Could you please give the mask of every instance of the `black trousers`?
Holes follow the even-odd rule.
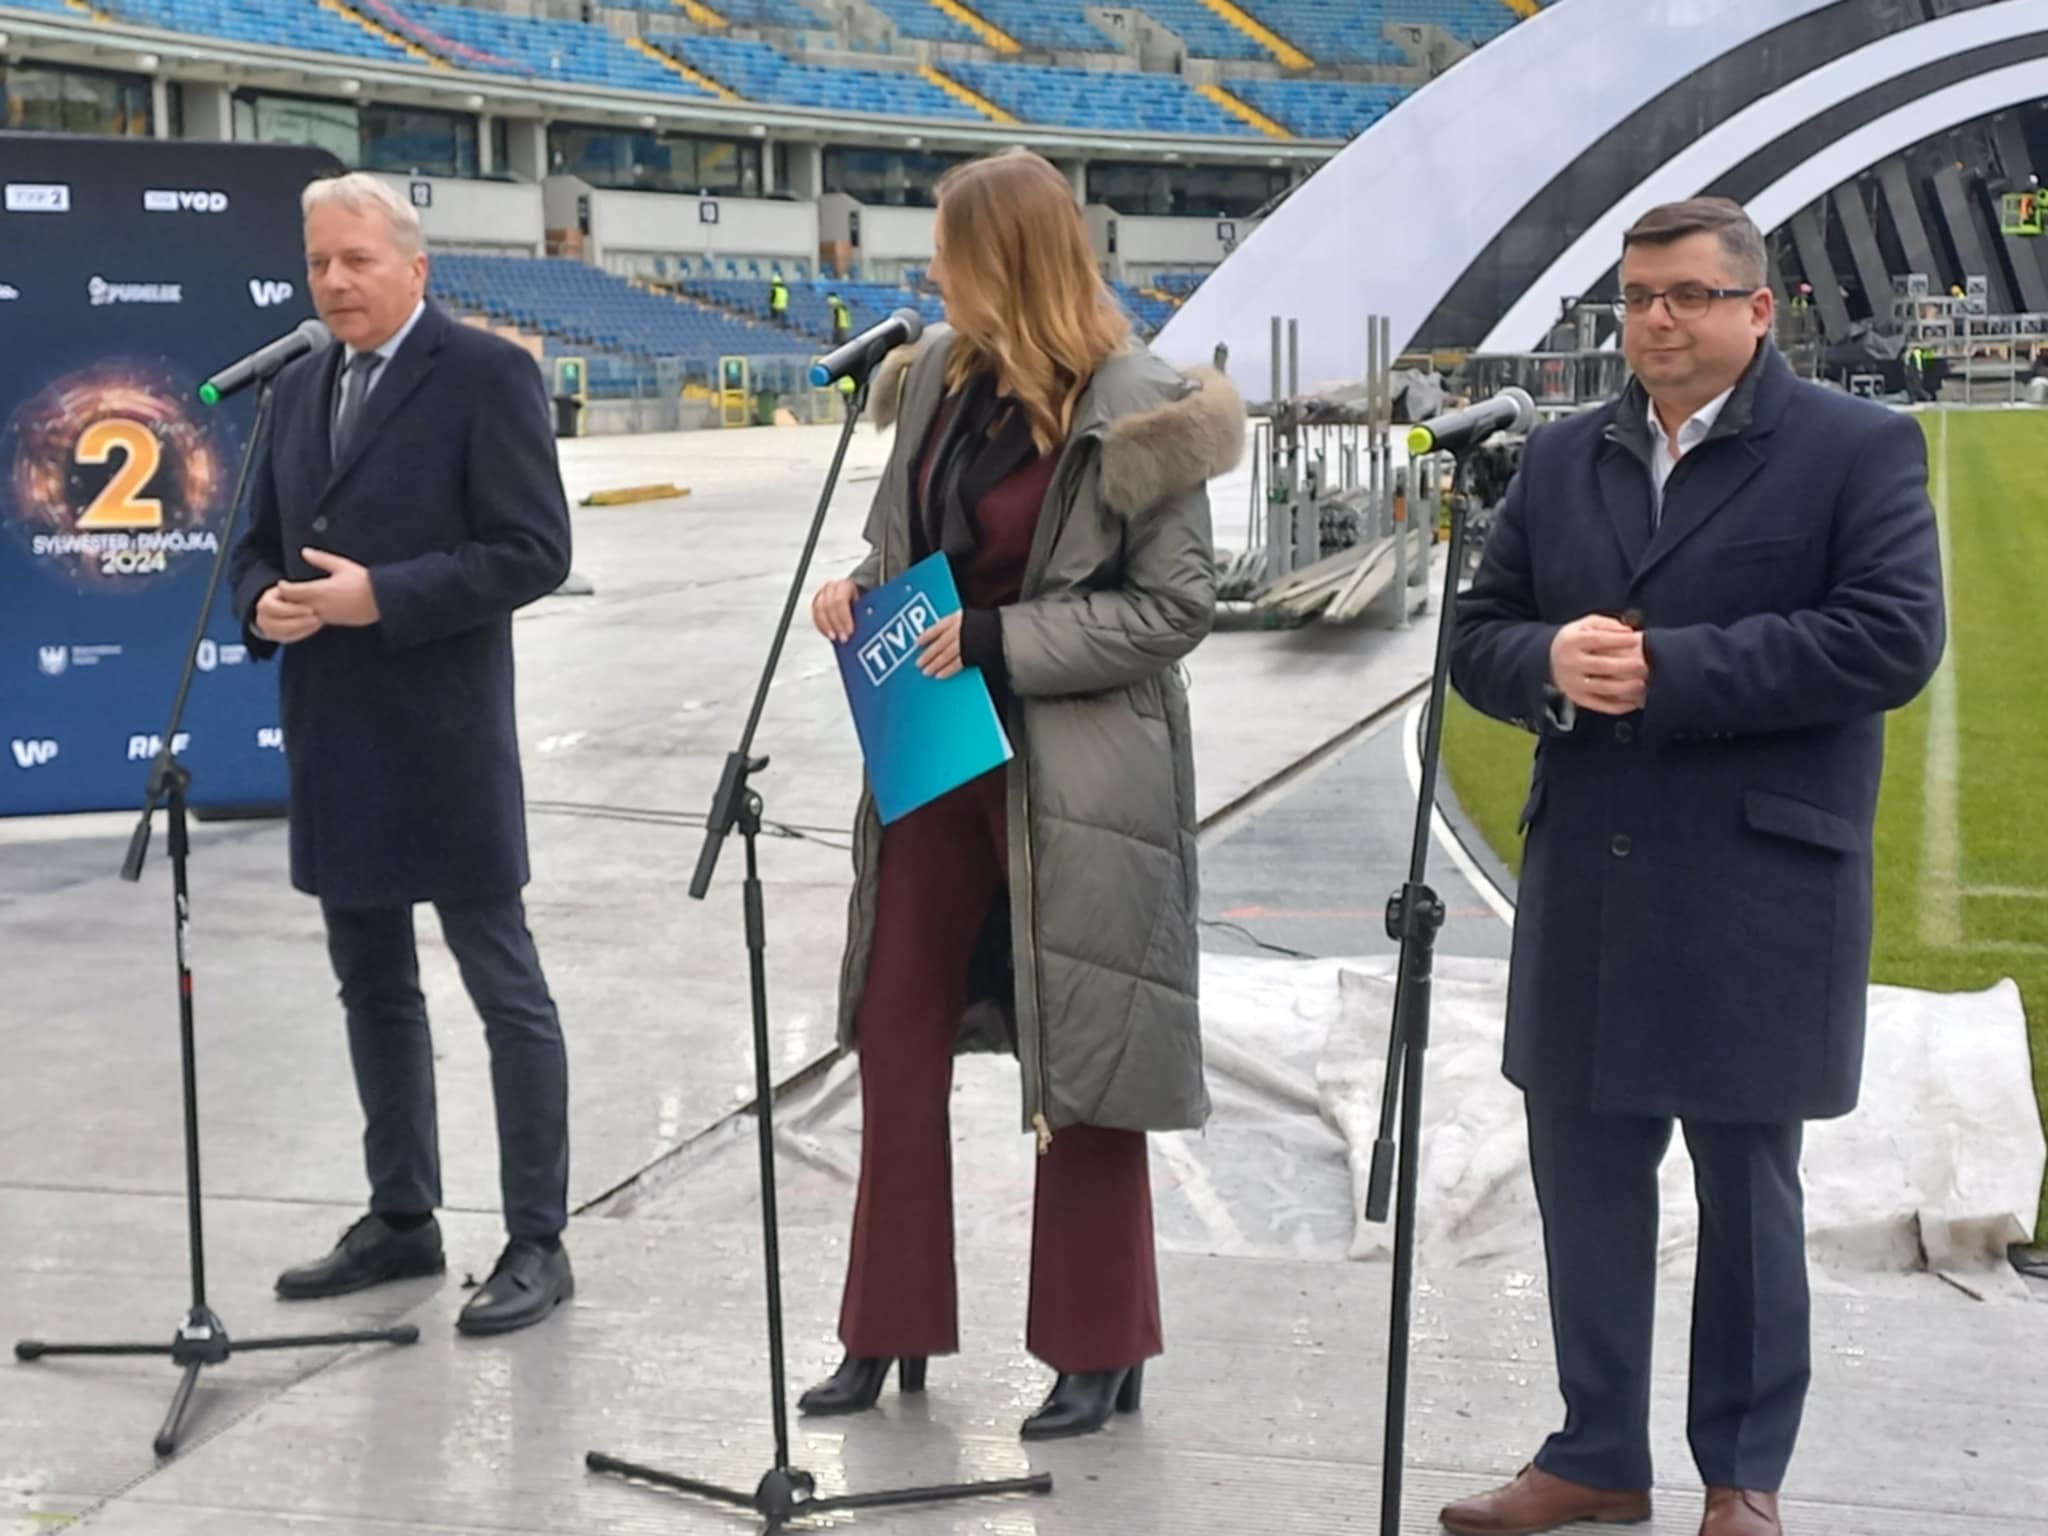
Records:
[[[490,1056],[498,1135],[501,1187],[506,1228],[512,1237],[553,1237],[567,1224],[568,1157],[566,1059],[560,1025],[525,918],[522,898],[517,893],[487,903],[437,906],[442,931],[484,1026]],[[418,968],[412,908],[325,909],[329,949],[346,1015],[352,1065],[365,1118],[364,1149],[373,1212],[431,1212],[442,1203],[432,1044]]]
[[[1673,1136],[1671,1119],[1605,1116],[1531,1097],[1527,1104],[1532,1169],[1543,1220],[1553,1331],[1567,1424],[1536,1455],[1541,1469],[1574,1482],[1615,1491],[1647,1490],[1653,1479],[1648,1433],[1659,1214],[1658,1169]],[[1803,1125],[1687,1122],[1683,1129],[1694,1166],[1700,1221],[1691,1333],[1687,1438],[1704,1484],[1770,1492],[1778,1491],[1794,1448],[1810,1376],[1810,1318],[1799,1163]]]

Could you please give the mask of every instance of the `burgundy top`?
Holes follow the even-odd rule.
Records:
[[[1040,512],[1058,466],[1058,454],[1035,456],[984,494],[971,513],[978,545],[965,570],[955,571],[964,609],[992,609],[1018,602]],[[934,457],[953,407],[949,401],[928,436],[920,469],[920,497],[929,497]]]

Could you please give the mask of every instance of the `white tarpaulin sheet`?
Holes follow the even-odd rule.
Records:
[[[2031,1236],[2047,1152],[2034,1096],[2025,1021],[2018,988],[2009,979],[1981,993],[1939,994],[1886,986],[1872,987],[1862,1103],[1849,1117],[1808,1125],[1803,1160],[1811,1257],[1831,1271],[1933,1269],[2007,1277],[2006,1248]],[[1540,1226],[1531,1186],[1520,1096],[1499,1072],[1507,962],[1440,957],[1435,967],[1420,1179],[1418,1253],[1426,1264],[1531,1266],[1541,1258]],[[1363,1220],[1364,1194],[1383,1085],[1395,966],[1392,959],[1300,966],[1294,980],[1303,1013],[1330,1021],[1316,1076],[1322,1109],[1350,1145],[1358,1216],[1353,1257],[1379,1257],[1389,1251],[1392,1227]],[[1662,1171],[1662,1263],[1667,1272],[1690,1272],[1697,1230],[1691,1166],[1681,1136],[1676,1136]]]

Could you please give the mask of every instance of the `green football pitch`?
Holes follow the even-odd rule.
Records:
[[[1944,410],[1920,417],[1928,439],[1931,489],[1941,520],[1949,605],[1949,646],[1939,675],[1917,701],[1888,720],[1886,762],[1876,833],[1876,922],[1873,981],[1936,991],[1980,990],[2007,976],[2017,981],[2029,1022],[2036,1096],[2048,1106],[2048,414]],[[1485,719],[1453,697],[1445,719],[1445,769],[1464,811],[1510,869],[1520,872],[1515,820],[1526,791],[1531,739],[1519,730]],[[2048,1196],[2036,1238],[2048,1243]]]

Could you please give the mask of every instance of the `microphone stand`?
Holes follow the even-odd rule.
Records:
[[[1399,1187],[1395,1223],[1384,1433],[1380,1536],[1400,1536],[1407,1391],[1425,1061],[1428,1044],[1435,944],[1446,915],[1442,899],[1424,880],[1439,769],[1454,608],[1462,566],[1466,498],[1462,486],[1473,444],[1455,449],[1451,489],[1451,523],[1421,756],[1421,770],[1407,881],[1388,899],[1384,931],[1401,945],[1378,1134],[1370,1167],[1366,1215],[1373,1222],[1385,1222],[1396,1150],[1394,1117],[1399,1114]],[[1411,485],[1417,481],[1411,459]]]
[[[728,755],[707,818],[706,835],[688,894],[695,900],[705,899],[725,837],[737,828],[746,846],[743,903],[749,960],[771,1403],[775,1462],[751,1494],[590,1451],[585,1456],[586,1467],[747,1510],[763,1519],[765,1536],[774,1536],[791,1521],[832,1512],[935,1503],[1011,1493],[1050,1493],[1051,1475],[817,1497],[813,1474],[792,1466],[789,1439],[766,976],[765,904],[756,851],[764,803],[750,779],[768,768],[770,759],[752,755],[754,738],[867,391],[866,378],[847,404],[845,420],[738,747]]]
[[[26,1338],[15,1343],[16,1358],[23,1362],[61,1356],[167,1356],[183,1373],[153,1445],[156,1456],[166,1457],[175,1452],[201,1370],[226,1363],[232,1353],[373,1343],[414,1344],[419,1329],[410,1324],[382,1329],[233,1340],[206,1296],[197,1092],[193,971],[190,964],[189,837],[186,795],[192,780],[177,756],[178,733],[194,676],[196,660],[223,574],[251,466],[271,411],[272,378],[262,378],[251,430],[165,732],[147,782],[145,802],[120,872],[123,881],[138,883],[147,854],[155,809],[160,800],[168,804],[182,1076],[186,1197],[191,1304],[169,1345],[134,1343],[50,1343]]]

